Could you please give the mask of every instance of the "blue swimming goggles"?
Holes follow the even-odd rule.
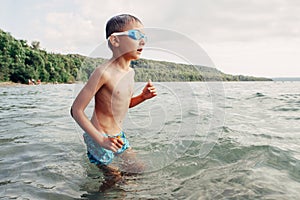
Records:
[[[130,30],[122,32],[116,32],[111,34],[111,35],[116,36],[126,35],[135,40],[139,40],[144,39],[145,42],[147,42],[147,36],[140,31],[135,29],[131,30]]]

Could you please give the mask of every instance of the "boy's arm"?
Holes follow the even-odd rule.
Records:
[[[154,87],[153,84],[150,79],[147,84],[144,88],[141,94],[135,97],[131,98],[131,102],[130,103],[129,108],[131,108],[137,105],[146,100],[154,97],[157,96],[155,85]]]
[[[100,131],[95,128],[95,127],[88,118],[84,112],[85,109],[98,90],[104,85],[106,81],[109,77],[108,76],[103,69],[97,67],[89,79],[87,83],[80,92],[73,103],[72,107],[71,108],[71,114],[72,116],[82,129],[87,133],[101,146],[107,149],[111,150],[115,152],[119,149],[118,148],[122,147],[122,140],[121,142],[112,138],[107,138],[100,134],[101,130]]]

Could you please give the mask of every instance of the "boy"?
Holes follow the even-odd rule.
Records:
[[[85,132],[84,137],[88,152],[88,156],[91,162],[95,164],[109,174],[117,173],[119,172],[109,165],[117,154],[125,160],[130,160],[131,149],[125,134],[122,131],[122,124],[128,109],[137,105],[140,103],[157,95],[155,88],[150,80],[148,82],[140,95],[133,97],[134,71],[130,66],[130,62],[139,58],[146,41],[146,37],[143,32],[143,26],[140,20],[133,16],[126,14],[122,14],[112,18],[107,22],[106,29],[106,37],[108,40],[108,44],[113,54],[111,59],[107,62],[96,68],[86,84],[76,98],[71,108],[71,115]],[[95,105],[93,114],[91,120],[88,119],[84,112],[85,109],[93,97],[95,97]],[[130,168],[139,168],[131,164]]]

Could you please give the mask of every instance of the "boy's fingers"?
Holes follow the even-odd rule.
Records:
[[[124,143],[123,142],[120,138],[117,138],[117,143],[122,145],[120,146],[122,147]]]
[[[117,143],[118,143],[122,145],[124,144],[122,139],[121,139],[120,135],[116,137]]]
[[[121,145],[120,144],[116,142],[117,143],[113,143],[112,145],[113,147],[113,151],[116,152],[123,146]]]
[[[124,143],[123,142],[120,138],[113,138],[111,139],[112,145],[113,145],[117,148],[121,148],[122,147]]]
[[[123,146],[119,143],[117,143],[115,144],[118,149],[122,147]]]
[[[115,153],[117,152],[117,148],[118,149],[114,143],[112,143],[110,149],[112,151]]]
[[[115,149],[119,149],[120,148],[120,144],[118,142],[115,138],[109,138],[109,139],[111,143],[111,147]]]
[[[156,88],[154,87],[149,87],[148,90],[149,91],[151,92],[156,90]]]
[[[155,88],[148,91],[152,92],[150,93],[156,92],[156,89]]]

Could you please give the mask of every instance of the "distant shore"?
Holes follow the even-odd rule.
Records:
[[[51,82],[43,82],[39,84],[29,84],[17,83],[10,81],[6,81],[8,82],[0,82],[0,87],[11,86],[30,86],[37,85],[35,86],[42,85],[46,85],[50,84],[54,85],[59,84],[71,84],[78,83],[80,82],[68,83],[63,83],[53,82],[55,83]]]
[[[15,86],[20,85],[24,85],[26,84],[17,83],[9,81],[10,82],[0,82],[0,86]]]
[[[273,81],[300,81],[300,77],[275,77],[277,78],[272,78]]]

